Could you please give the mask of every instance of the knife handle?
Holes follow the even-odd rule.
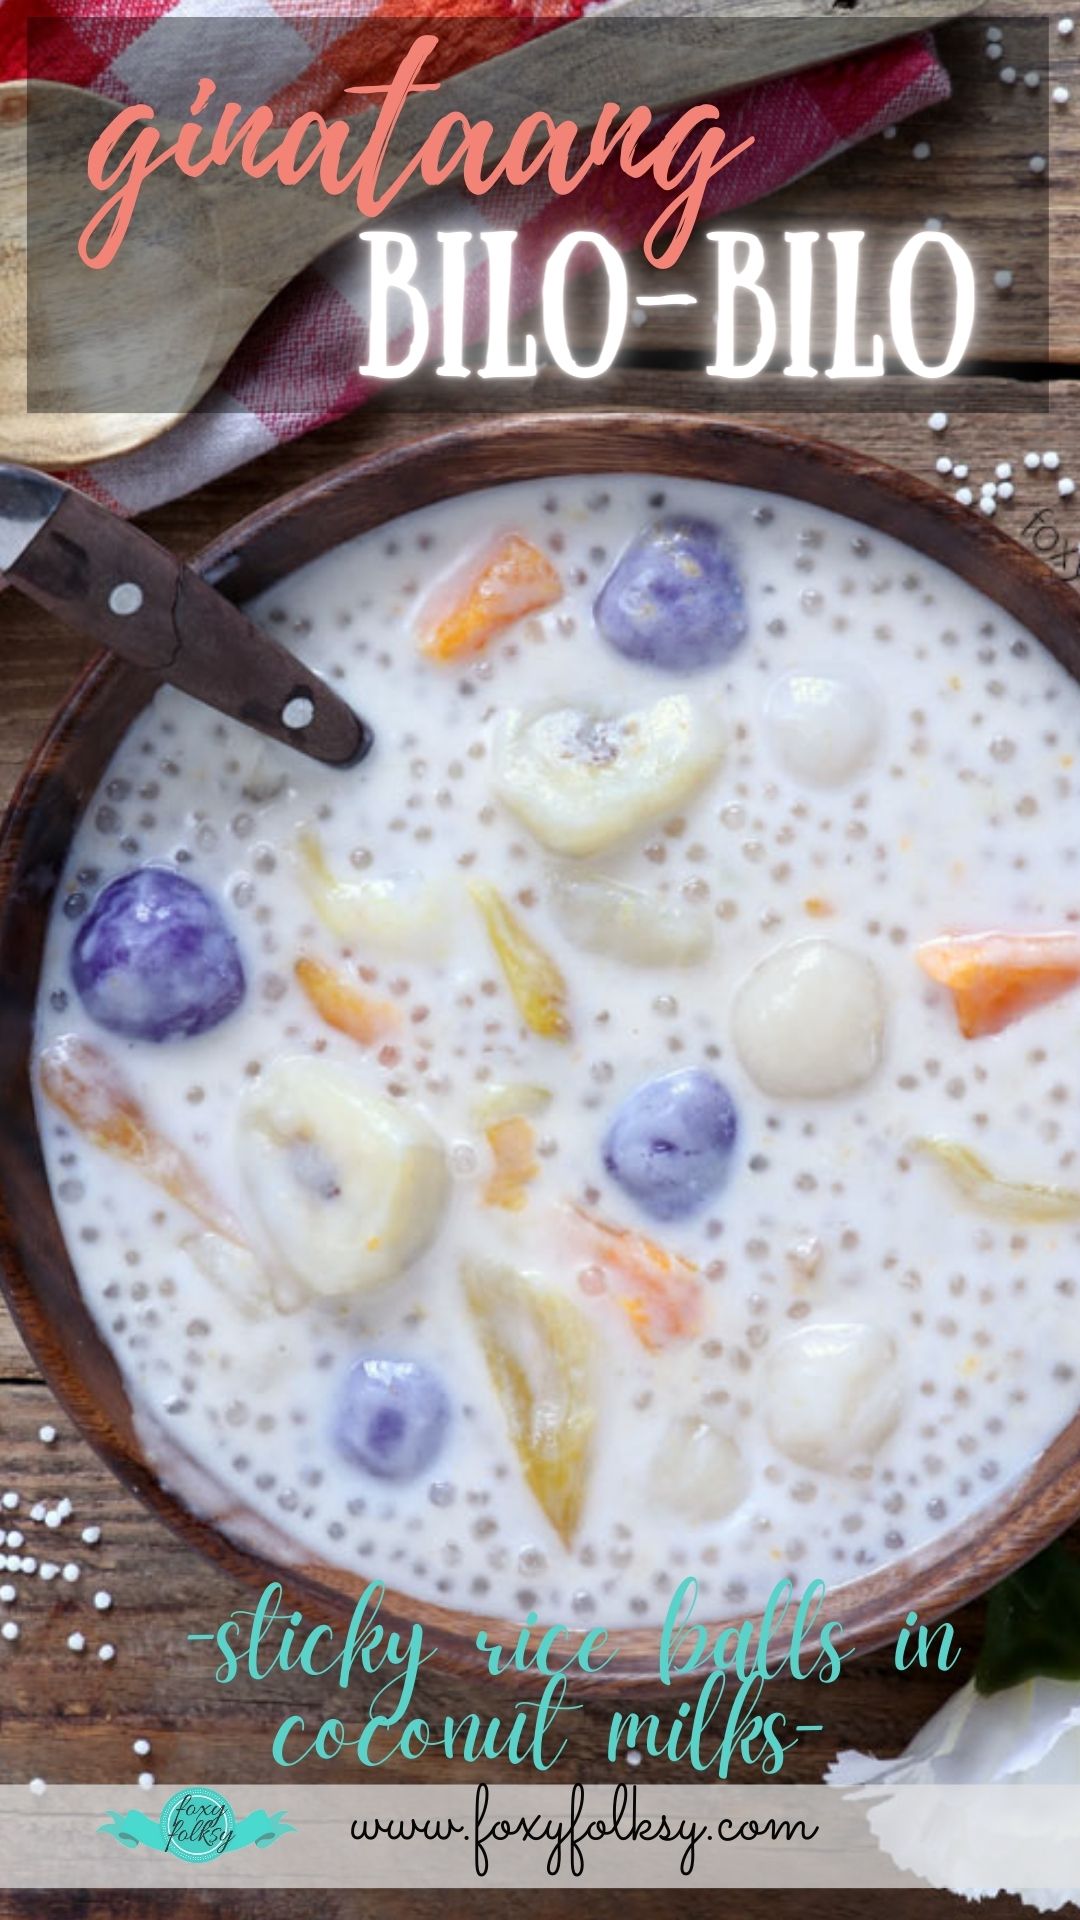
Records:
[[[77,491],[65,488],[59,505],[7,571],[6,578],[69,626],[227,715],[328,765],[353,766],[371,749],[373,736],[366,725],[327,683],[223,597],[202,578],[142,532]]]

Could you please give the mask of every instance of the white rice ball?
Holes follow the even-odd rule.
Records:
[[[845,672],[794,667],[776,679],[765,700],[765,722],[773,750],[786,771],[798,780],[815,786],[832,787],[845,783],[864,767],[872,753],[879,734],[879,707],[873,692],[863,683]]]
[[[777,949],[753,970],[738,989],[732,1011],[732,1037],[744,1068],[762,1091],[771,1096],[817,1098],[846,1092],[866,1082],[881,1059],[885,1016],[884,1002],[876,968],[867,958],[828,940],[809,938]]]
[[[684,1415],[671,1421],[650,1468],[649,1491],[656,1506],[699,1524],[719,1520],[741,1503],[748,1489],[748,1476],[737,1442],[700,1415]]]
[[[865,1323],[806,1324],[775,1349],[766,1372],[766,1420],[771,1439],[784,1455],[804,1467],[838,1474],[875,1452],[892,1433],[901,1415],[902,1392],[896,1342],[891,1334],[879,1326]]]

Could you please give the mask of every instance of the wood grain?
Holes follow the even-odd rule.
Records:
[[[1006,54],[997,65],[985,56],[985,18],[967,19],[938,29],[934,38],[953,87],[951,99],[901,123],[891,139],[878,134],[755,205],[700,224],[677,267],[653,273],[639,255],[630,262],[632,294],[677,290],[697,299],[695,309],[652,310],[631,344],[639,353],[708,353],[715,309],[716,252],[705,236],[709,226],[750,228],[761,237],[767,256],[763,280],[777,307],[780,349],[787,347],[787,230],[864,230],[860,278],[858,350],[865,360],[872,329],[884,334],[887,365],[898,363],[888,348],[888,275],[898,247],[929,218],[939,219],[972,257],[977,289],[976,324],[969,357],[981,364],[1075,363],[1080,355],[1080,35],[1063,40],[1048,21],[1029,17],[1004,28]],[[952,290],[945,282],[916,281],[917,336],[928,360],[943,349],[951,330]],[[817,245],[812,334],[815,355],[831,353],[836,317],[828,250],[823,240]],[[597,274],[582,275],[572,302],[574,337],[589,342],[602,336],[607,288]],[[1041,74],[1039,89],[1000,83],[1000,66]],[[1052,85],[1070,86],[1074,103],[1062,110],[1049,101]],[[758,322],[747,301],[740,333],[740,353]],[[1002,268],[1014,272],[1014,286],[1005,294],[994,287],[993,274]],[[1033,175],[1028,162],[1036,152],[1049,157],[1048,173]],[[922,142],[931,147],[928,159],[914,156]]]
[[[113,113],[99,96],[34,77],[27,139],[25,97],[15,82],[0,90],[0,228],[7,254],[0,306],[0,446],[13,458],[54,468],[139,446],[203,396],[261,311],[311,260],[358,230],[356,193],[328,194],[315,170],[283,187],[276,175],[254,179],[234,165],[185,179],[169,166],[143,182],[138,216],[107,271],[89,273],[77,246],[101,202],[86,176],[85,157]],[[688,8],[683,0],[627,0],[617,25],[589,16],[515,46],[516,28],[493,16],[481,42],[488,56],[474,65],[478,35],[443,26],[422,65],[423,85],[404,103],[390,138],[381,180],[402,179],[395,207],[426,191],[422,175],[408,166],[438,122],[451,112],[492,129],[489,169],[520,123],[539,108],[589,129],[610,99],[632,105],[646,96],[657,114],[690,98],[854,52],[895,37],[907,18],[946,19],[964,11],[968,0],[924,0],[909,14],[903,0],[880,0],[858,11],[794,6],[794,18],[757,20],[741,32],[718,30],[718,14],[736,26],[745,9],[728,3]],[[362,80],[390,81],[417,30],[383,14],[334,45],[336,70]],[[204,57],[201,41],[183,32],[170,40],[175,83],[185,71],[195,94]],[[375,107],[366,103],[352,121],[344,173],[375,129]],[[161,139],[171,146],[177,129],[164,124]],[[87,338],[101,342],[101,352],[87,356]],[[32,381],[26,379],[26,343],[30,344]]]

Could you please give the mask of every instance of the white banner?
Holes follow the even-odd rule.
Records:
[[[906,1787],[842,1792],[827,1787],[553,1784],[424,1786],[300,1785],[283,1778],[269,1785],[157,1786],[147,1793],[129,1784],[0,1788],[0,1859],[8,1887],[400,1888],[673,1887],[887,1889],[928,1884],[988,1892],[1002,1888],[1056,1893],[1055,1906],[1080,1886],[1080,1787]]]

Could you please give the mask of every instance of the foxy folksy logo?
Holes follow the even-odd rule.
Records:
[[[188,1864],[202,1864],[251,1845],[266,1847],[291,1830],[281,1811],[271,1814],[258,1810],[238,1821],[228,1800],[219,1790],[205,1786],[178,1790],[166,1803],[157,1820],[134,1808],[123,1814],[111,1811],[99,1831],[115,1838],[122,1845],[133,1850],[141,1845],[153,1851],[170,1853]]]

